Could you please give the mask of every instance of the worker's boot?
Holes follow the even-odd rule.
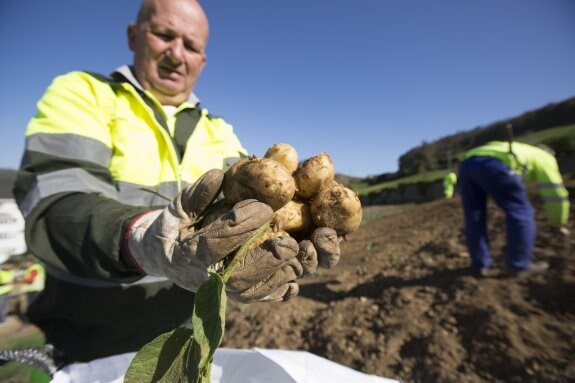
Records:
[[[540,274],[546,272],[549,268],[549,263],[544,261],[539,261],[537,262],[532,262],[526,269],[512,270],[508,271],[508,275],[510,276],[522,278],[528,277],[533,275]]]

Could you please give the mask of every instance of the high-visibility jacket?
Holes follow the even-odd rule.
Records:
[[[177,107],[173,116],[169,116],[154,96],[142,88],[125,65],[109,77],[85,72],[72,72],[55,79],[37,105],[38,112],[28,125],[25,151],[14,189],[14,196],[26,220],[25,233],[28,247],[46,266],[46,282],[44,290],[29,308],[28,317],[43,330],[48,341],[63,351],[74,361],[85,361],[114,354],[137,350],[158,335],[182,325],[191,318],[194,295],[163,278],[140,275],[132,264],[123,257],[124,234],[131,220],[143,212],[166,205],[167,201],[158,194],[171,199],[187,184],[192,183],[211,168],[223,168],[247,153],[234,133],[232,126],[202,108],[194,95]]]
[[[503,162],[513,171],[522,177],[525,183],[533,182],[537,183],[539,193],[542,197],[547,218],[552,225],[561,226],[567,223],[569,212],[568,192],[565,187],[555,157],[548,152],[538,147],[518,142],[508,142],[494,141],[470,150],[466,153],[465,157],[478,156],[487,156],[496,158]]]
[[[13,282],[15,278],[15,274],[13,270],[4,270],[0,269],[0,295],[4,295],[10,293],[13,289]]]
[[[31,292],[38,292],[44,290],[45,278],[45,270],[43,266],[38,263],[34,263],[25,269],[24,273],[22,277],[21,291],[24,293]]]
[[[444,194],[445,198],[450,198],[452,197],[454,193],[455,185],[457,182],[457,176],[455,172],[450,172],[443,178]]]

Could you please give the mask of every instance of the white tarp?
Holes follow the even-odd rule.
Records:
[[[257,348],[245,350],[241,349],[220,348],[215,351],[211,374],[211,383],[358,383],[400,383],[397,381],[363,373],[307,352]],[[78,363],[66,367],[54,376],[53,383],[122,383],[123,375],[136,353],[128,353],[96,360],[89,363]]]
[[[334,383],[338,382],[353,383],[399,383],[398,381],[365,374],[308,352],[272,349],[255,348],[250,350],[230,349],[223,348],[217,350],[215,354],[211,377],[213,383]]]

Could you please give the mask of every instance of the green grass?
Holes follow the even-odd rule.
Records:
[[[350,186],[351,189],[358,193],[358,195],[366,195],[373,192],[377,192],[384,189],[389,189],[396,188],[402,184],[409,184],[423,182],[432,182],[443,178],[448,173],[448,169],[442,169],[418,174],[387,182],[382,183],[375,185],[369,185],[361,183],[356,183]]]
[[[573,153],[575,150],[575,124],[564,126],[548,129],[517,137],[517,141],[523,142],[531,145],[544,144],[551,146],[561,143],[570,143],[569,147]]]

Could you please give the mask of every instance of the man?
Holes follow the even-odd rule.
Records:
[[[28,260],[23,263],[24,271],[22,276],[16,279],[16,281],[20,286],[20,292],[26,295],[26,306],[30,305],[44,288],[45,280],[45,271],[43,266],[38,262]]]
[[[38,104],[38,112],[27,127],[25,152],[14,191],[17,202],[26,219],[26,233],[29,249],[44,262],[47,274],[45,288],[28,310],[29,319],[44,331],[48,343],[53,344],[66,363],[91,361],[95,359],[134,352],[159,335],[189,322],[192,314],[194,292],[208,278],[208,269],[217,269],[224,257],[233,252],[271,218],[272,208],[255,200],[242,201],[218,220],[205,227],[194,225],[220,191],[224,167],[247,154],[229,124],[202,108],[192,90],[205,64],[209,22],[196,0],[143,0],[136,23],[127,27],[129,46],[133,53],[133,66],[122,66],[109,77],[83,72],[73,72],[56,78]],[[228,296],[241,302],[282,301],[298,293],[297,280],[303,273],[299,259],[328,258],[322,265],[335,265],[339,257],[339,240],[334,230],[321,228],[313,234],[314,242],[305,239],[299,244],[289,236],[268,240],[246,255],[250,261],[237,266],[227,284]]]
[[[504,142],[494,141],[468,151],[459,168],[459,184],[464,212],[466,241],[471,258],[471,269],[477,276],[486,276],[492,263],[488,246],[486,201],[488,196],[493,198],[497,205],[505,211],[507,228],[507,244],[506,253],[507,271],[513,275],[527,275],[546,271],[549,265],[545,262],[530,262],[536,235],[536,226],[533,208],[530,202],[523,182],[536,182],[543,201],[546,214],[551,225],[566,232],[564,227],[567,222],[569,209],[568,193],[564,186],[555,157],[541,148],[517,142]]]

